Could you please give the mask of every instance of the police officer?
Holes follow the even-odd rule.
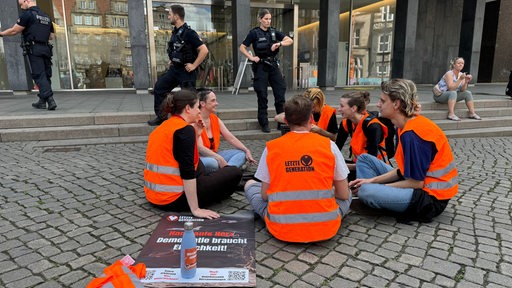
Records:
[[[22,33],[23,37],[23,41],[22,46],[24,54],[28,57],[30,65],[32,78],[39,88],[38,101],[32,104],[33,107],[39,109],[45,109],[48,102],[48,110],[55,110],[57,106],[53,96],[53,92],[51,86],[51,79],[52,71],[51,64],[52,50],[53,46],[48,41],[54,39],[54,30],[52,22],[49,16],[39,9],[33,0],[18,0],[20,6],[23,11],[19,18],[14,26],[4,31],[0,32],[0,36],[13,36]]]
[[[195,89],[196,77],[196,69],[201,64],[208,54],[208,50],[197,33],[184,22],[185,14],[184,6],[171,4],[168,17],[174,27],[167,51],[171,63],[169,68],[157,81],[154,88],[154,110],[157,117],[147,122],[151,126],[157,126],[167,119],[167,115],[161,110],[161,105],[167,94],[179,85],[183,89]]]
[[[254,73],[254,79],[253,84],[258,100],[258,121],[263,132],[268,133],[270,132],[267,109],[268,105],[268,95],[267,88],[269,83],[271,87],[274,95],[274,104],[277,114],[284,112],[286,85],[280,70],[278,61],[276,57],[280,47],[292,45],[294,40],[271,27],[271,15],[269,9],[261,9],[257,16],[260,26],[250,30],[245,39],[240,46],[240,50],[243,55],[253,62],[252,68]],[[246,49],[252,44],[255,56],[252,56]]]

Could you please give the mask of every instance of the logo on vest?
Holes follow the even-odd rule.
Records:
[[[301,160],[293,160],[285,161],[285,168],[287,173],[296,172],[314,172],[313,161],[312,157],[309,155],[304,155],[299,159]]]

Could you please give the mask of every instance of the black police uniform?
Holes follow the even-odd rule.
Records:
[[[198,34],[185,23],[181,27],[173,29],[172,35],[168,44],[167,52],[172,64],[170,68],[158,79],[154,87],[154,110],[157,117],[153,120],[147,122],[151,125],[158,125],[168,117],[161,110],[162,103],[165,98],[167,93],[171,91],[179,85],[183,89],[195,89],[196,77],[197,70],[189,72],[185,70],[185,64],[194,62],[198,55],[197,50],[203,43]]]
[[[252,45],[254,52],[261,60],[257,63],[253,63],[252,67],[254,74],[253,86],[258,98],[258,122],[262,128],[268,127],[268,93],[267,88],[269,83],[272,88],[274,96],[274,105],[277,114],[284,112],[285,95],[286,89],[286,84],[279,68],[279,64],[276,56],[279,50],[271,51],[272,44],[282,41],[285,35],[271,27],[265,31],[258,26],[249,32],[242,44],[248,47]]]
[[[32,78],[39,88],[39,92],[38,97],[41,99],[37,102],[32,104],[35,108],[46,108],[46,102],[48,102],[48,110],[54,110],[57,106],[53,98],[53,92],[51,87],[52,65],[51,59],[52,57],[52,46],[49,42],[50,34],[54,32],[53,24],[49,16],[42,11],[36,6],[32,6],[23,12],[18,20],[17,24],[25,28],[22,32],[23,40],[22,47],[30,62],[31,74]]]

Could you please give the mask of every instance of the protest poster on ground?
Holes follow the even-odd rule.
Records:
[[[256,287],[255,257],[255,238],[253,213],[249,212],[230,215],[224,215],[216,219],[207,219],[197,218],[189,214],[171,212],[164,215],[143,248],[137,258],[137,263],[144,263],[147,268],[146,277],[141,280],[146,287]],[[181,279],[180,262],[180,255],[181,241],[184,231],[184,224],[187,220],[193,222],[197,245],[197,269],[196,276],[191,279]]]

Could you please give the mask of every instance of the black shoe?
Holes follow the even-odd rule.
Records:
[[[57,105],[53,97],[54,96],[50,96],[47,100],[48,106],[48,110],[55,110],[57,107]]]
[[[33,103],[32,102],[32,107],[36,108],[37,109],[46,109],[46,101],[40,98],[39,99],[37,102]]]
[[[157,117],[151,120],[147,121],[148,125],[153,126],[157,126],[163,123],[166,119],[163,119],[157,116]]]
[[[268,124],[265,124],[267,125],[263,125],[261,128],[261,131],[265,133],[270,133],[271,131]]]

